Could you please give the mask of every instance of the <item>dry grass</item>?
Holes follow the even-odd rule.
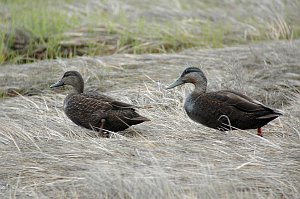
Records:
[[[86,80],[88,89],[104,90],[108,94],[123,101],[141,105],[150,105],[138,111],[149,118],[151,122],[138,125],[120,134],[113,135],[111,139],[99,138],[94,132],[78,127],[66,118],[62,110],[62,103],[65,93],[55,93],[40,86],[41,94],[34,96],[22,96],[1,100],[0,111],[0,196],[8,198],[231,198],[297,198],[300,194],[300,148],[299,93],[299,87],[300,40],[289,43],[277,42],[244,47],[244,46],[214,50],[189,50],[179,54],[159,55],[118,55],[94,58],[83,58],[35,63],[19,66],[3,66],[0,70],[1,89],[7,88],[8,82],[13,87],[29,84],[34,85],[44,79],[48,84],[57,80],[65,70],[74,69],[81,71]],[[204,127],[189,120],[183,111],[183,100],[190,87],[185,87],[165,92],[164,87],[175,79],[182,71],[186,62],[202,67],[208,77],[210,90],[230,87],[246,93],[271,106],[282,109],[287,113],[264,128],[265,138],[255,136],[255,131],[236,131],[224,133]],[[19,70],[23,67],[24,74],[20,75]],[[99,87],[100,83],[107,86]]]

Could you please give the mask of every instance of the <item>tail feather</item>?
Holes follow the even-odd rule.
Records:
[[[267,107],[267,111],[269,111],[261,116],[257,117],[257,119],[274,119],[282,115],[283,115],[283,111],[279,110],[275,110],[268,108]]]
[[[256,118],[258,119],[269,119],[274,118],[274,119],[280,116],[282,114],[269,114],[267,115],[262,116]]]

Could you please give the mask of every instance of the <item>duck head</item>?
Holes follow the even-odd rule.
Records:
[[[189,67],[185,69],[181,75],[173,84],[169,85],[166,89],[171,89],[177,86],[187,83],[191,83],[195,85],[195,90],[202,92],[205,92],[206,90],[207,84],[207,80],[203,72],[199,68],[195,67]]]
[[[84,88],[84,82],[82,77],[79,72],[75,71],[68,71],[66,72],[65,72],[62,78],[54,84],[50,86],[50,88],[54,88],[59,87],[66,85],[71,85],[78,93],[82,93]]]

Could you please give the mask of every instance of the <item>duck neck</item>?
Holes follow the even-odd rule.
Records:
[[[194,87],[194,92],[201,93],[205,93],[206,92],[207,84],[203,84],[203,82],[196,82],[194,83],[195,89]]]
[[[82,79],[80,79],[78,83],[74,86],[74,93],[81,94],[79,93],[83,93],[84,89],[84,83]]]

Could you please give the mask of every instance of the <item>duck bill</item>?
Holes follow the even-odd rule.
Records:
[[[167,87],[166,89],[171,89],[177,86],[184,84],[184,83],[181,79],[180,77],[179,79],[172,84]]]
[[[64,82],[60,80],[54,84],[50,86],[50,88],[54,88],[59,87],[64,85]]]

